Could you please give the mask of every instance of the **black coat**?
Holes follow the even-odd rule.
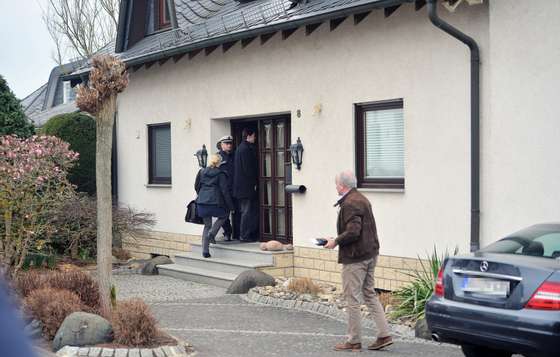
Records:
[[[255,195],[255,187],[258,181],[258,166],[257,155],[255,145],[246,141],[243,141],[236,150],[234,163],[235,162],[233,193],[234,197],[239,198],[253,198]]]
[[[228,187],[231,193],[232,191],[233,193],[234,175],[234,158],[235,156],[233,151],[229,153],[229,154],[224,151],[220,150],[218,154],[221,156],[222,160],[222,164],[220,165],[220,169],[226,173],[228,177]]]
[[[195,189],[198,195],[196,200],[197,204],[214,205],[229,210],[234,210],[234,207],[229,188],[227,174],[218,168],[206,168],[199,171],[195,183]]]

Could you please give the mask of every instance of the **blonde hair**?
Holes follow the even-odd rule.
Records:
[[[218,154],[213,154],[209,157],[208,166],[208,167],[215,168],[219,167],[221,163],[222,159],[220,155]]]

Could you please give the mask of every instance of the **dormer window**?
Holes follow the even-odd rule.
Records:
[[[146,32],[147,35],[160,31],[165,30],[171,27],[171,13],[169,7],[169,0],[147,0],[148,9],[147,13]]]
[[[168,5],[168,1],[166,0],[157,0],[158,4],[159,14],[159,28],[160,30],[168,27],[171,25],[170,16]]]

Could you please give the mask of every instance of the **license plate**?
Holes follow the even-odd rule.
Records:
[[[462,290],[466,293],[485,295],[499,297],[506,297],[509,295],[510,287],[510,282],[496,279],[465,276],[463,278]]]

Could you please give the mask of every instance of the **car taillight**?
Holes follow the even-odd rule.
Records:
[[[528,302],[526,308],[534,309],[547,310],[560,310],[560,283],[554,282],[544,282],[537,290]]]
[[[438,274],[434,291],[434,293],[436,296],[443,297],[444,295],[443,273],[443,267],[439,270]]]

